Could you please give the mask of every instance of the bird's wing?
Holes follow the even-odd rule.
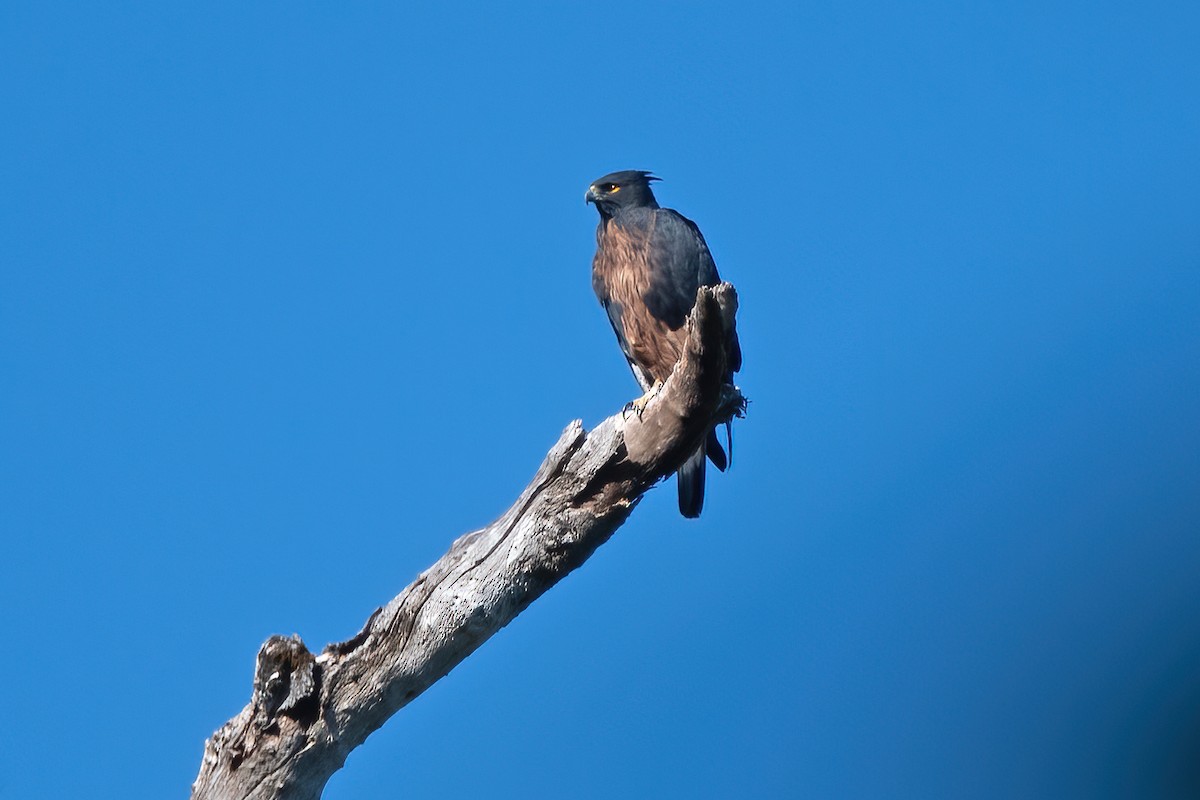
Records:
[[[696,224],[672,209],[658,209],[653,212],[653,225],[648,245],[648,257],[651,267],[650,287],[644,298],[647,308],[655,317],[664,321],[671,329],[676,329],[683,324],[694,305],[697,291],[700,286],[714,286],[721,282],[714,260],[703,236]],[[741,369],[741,350],[735,329],[729,333],[727,357],[730,374]]]
[[[715,264],[702,234],[694,223],[671,209],[658,209],[653,212],[652,226],[647,246],[647,256],[651,271],[649,288],[644,297],[646,305],[651,314],[664,322],[673,330],[683,325],[695,302],[697,289],[702,285],[714,285],[720,281]]]

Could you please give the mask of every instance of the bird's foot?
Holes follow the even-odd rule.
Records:
[[[639,420],[640,419],[649,403],[662,389],[663,382],[656,382],[646,393],[637,399],[629,402],[624,407],[622,413],[623,420],[628,418],[629,413],[633,412]]]

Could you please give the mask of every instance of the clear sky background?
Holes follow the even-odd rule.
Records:
[[[325,797],[1143,798],[1200,795],[1200,204],[1200,9],[1191,3],[437,4],[64,3],[7,1],[0,6],[0,629],[0,797],[182,797],[198,770],[204,740],[249,700],[255,650],[270,633],[300,633],[313,650],[348,636],[463,534],[506,509],[571,418],[591,427],[638,393],[589,285],[595,213],[582,199],[589,181],[616,168],[656,170],[659,199],[700,223],[723,275],[739,287],[749,417],[737,426],[734,469],[712,478],[702,520],[680,519],[670,485],[654,490],[609,545],[352,754]]]

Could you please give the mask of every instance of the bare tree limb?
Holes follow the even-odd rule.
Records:
[[[738,301],[732,285],[700,289],[689,323],[687,349],[672,375],[640,417],[617,414],[587,433],[578,420],[567,427],[515,504],[495,522],[456,540],[447,553],[384,607],[376,610],[357,635],[314,656],[298,637],[272,636],[259,650],[251,702],[206,742],[201,769],[193,787],[192,798],[318,799],[329,777],[343,765],[348,754],[391,716],[453,668],[548,589],[580,565],[624,522],[645,492],[681,465],[713,424],[741,413],[745,404],[739,392],[725,383],[725,332],[733,325]]]

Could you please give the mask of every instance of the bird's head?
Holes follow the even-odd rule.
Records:
[[[589,187],[585,196],[586,203],[594,203],[603,218],[610,218],[623,209],[643,207],[648,208],[659,208],[650,186],[651,182],[661,180],[647,171],[635,170],[626,170],[608,174],[594,181]]]

